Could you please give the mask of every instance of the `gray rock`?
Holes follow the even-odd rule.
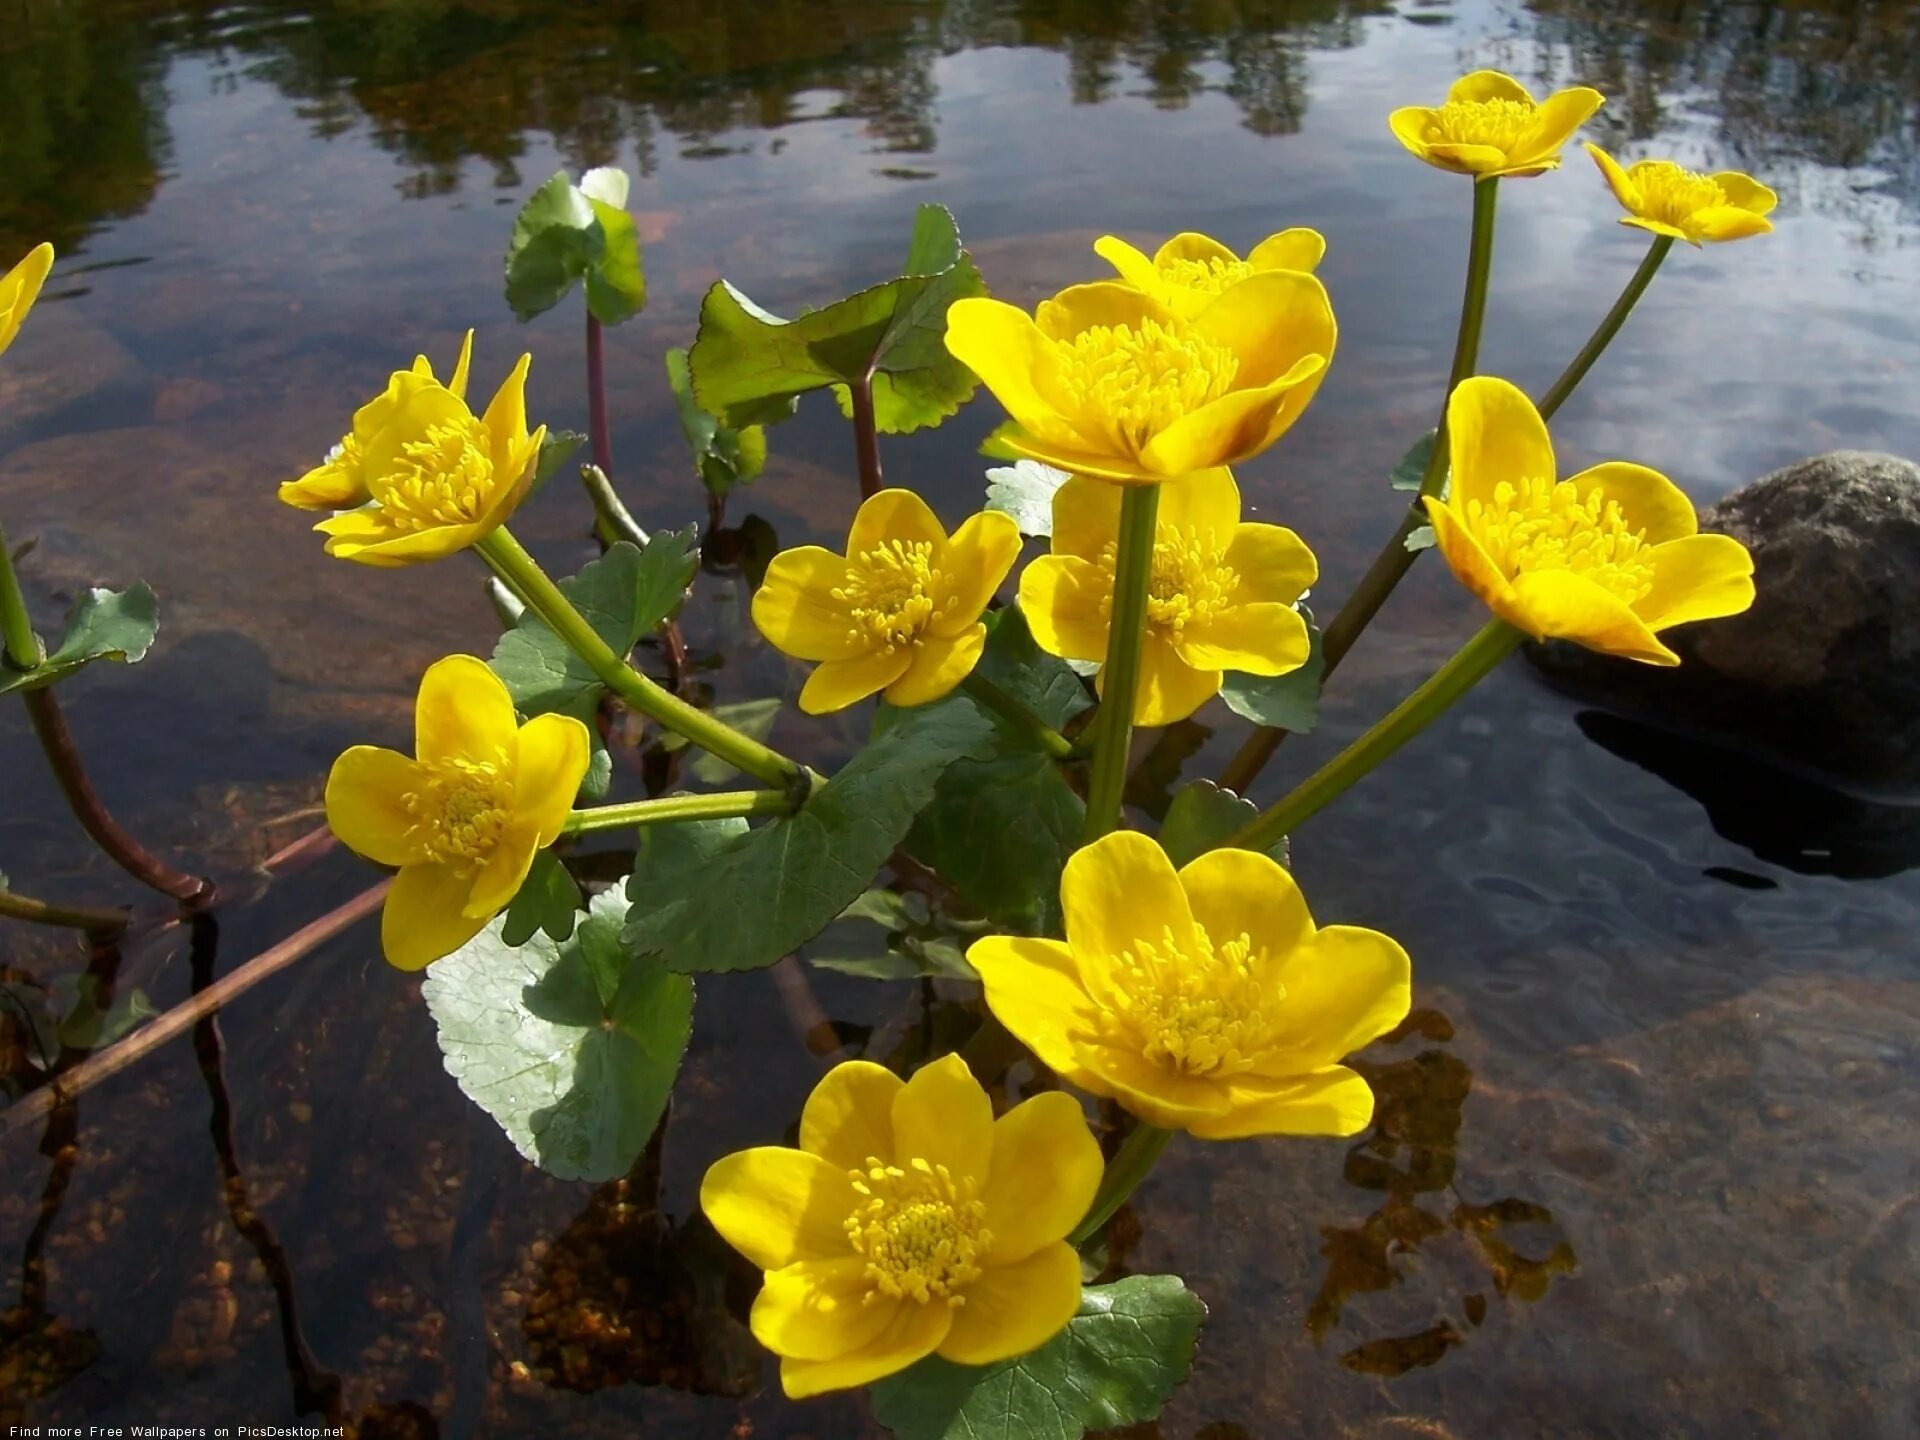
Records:
[[[1701,514],[1701,529],[1734,535],[1755,554],[1757,599],[1748,613],[1671,630],[1663,636],[1683,660],[1678,669],[1655,669],[1564,646],[1530,647],[1530,656],[1558,685],[1581,696],[1857,783],[1905,790],[1920,787],[1920,466],[1890,455],[1841,450],[1804,460],[1744,487]]]

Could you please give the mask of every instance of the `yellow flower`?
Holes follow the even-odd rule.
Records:
[[[972,516],[949,538],[936,516],[916,493],[886,488],[863,502],[853,520],[844,557],[820,546],[801,547],[776,554],[751,605],[755,625],[776,648],[797,659],[820,662],[801,691],[799,706],[812,715],[836,711],[883,690],[888,701],[899,706],[923,705],[948,693],[974,669],[987,635],[980,617],[1018,556],[1021,542],[1016,523],[1008,515],[987,511]]]
[[[1484,179],[1502,176],[1534,176],[1560,166],[1560,149],[1605,100],[1599,92],[1586,87],[1569,87],[1536,104],[1528,90],[1500,71],[1481,70],[1455,81],[1442,107],[1406,107],[1393,111],[1389,123],[1394,133],[1412,154],[1435,167]]]
[[[422,680],[416,706],[416,759],[385,748],[358,746],[344,752],[332,767],[325,794],[328,824],[347,846],[376,863],[399,868],[383,913],[382,940],[387,960],[399,969],[416,970],[464,945],[517,894],[538,851],[556,840],[589,765],[590,747],[586,726],[572,717],[540,714],[521,726],[505,685],[479,659],[458,654],[434,663]]]
[[[363,505],[372,498],[364,475],[364,456],[370,440],[385,427],[415,390],[437,384],[429,359],[417,355],[410,370],[393,372],[384,392],[360,408],[354,415],[351,430],[336,444],[321,464],[297,479],[279,486],[278,499],[293,507],[312,510],[340,511]],[[457,399],[465,399],[474,331],[467,330],[453,374],[445,389]]]
[[[1267,855],[1235,849],[1212,850],[1177,871],[1157,843],[1141,834],[1116,831],[1071,856],[1060,885],[1067,940],[989,936],[968,948],[993,1013],[1064,1081],[1117,1102],[1148,1123],[1215,1140],[1269,1134],[1350,1135],[1371,1120],[1374,1096],[1361,1076],[1335,1062],[1395,1027],[1410,1008],[1410,967],[1405,951],[1386,935],[1352,926],[1315,927],[1292,876]]]
[[[805,1102],[797,1149],[765,1146],[728,1155],[708,1169],[701,1188],[701,1207],[720,1234],[767,1275],[750,1317],[754,1336],[780,1357],[783,1388],[794,1399],[862,1385],[906,1368],[932,1352],[962,1365],[981,1365],[1027,1353],[1058,1334],[1079,1307],[1081,1285],[1078,1255],[1064,1239],[1087,1212],[1101,1177],[1103,1162],[1076,1100],[1062,1092],[1038,1094],[995,1121],[989,1098],[958,1056],[949,1054],[904,1082],[877,1064],[857,1060],[834,1067]]]
[[[1240,522],[1240,497],[1230,470],[1206,470],[1162,490],[1157,513],[1145,639],[1134,723],[1156,727],[1186,718],[1220,690],[1226,669],[1270,677],[1297,669],[1309,657],[1309,632],[1294,606],[1318,575],[1315,557],[1294,532],[1278,526]],[[1075,475],[1054,493],[1051,553],[1031,562],[1021,577],[1019,603],[1039,646],[1064,658],[1099,662],[1107,653],[1121,496],[1114,486]]]
[[[1188,317],[1131,286],[1114,281],[1075,286],[1040,304],[1034,316],[988,297],[961,299],[948,312],[947,346],[989,388],[1013,418],[998,434],[1012,449],[1057,468],[1125,483],[1152,483],[1243,460],[1266,450],[1298,417],[1317,390],[1335,348],[1336,326],[1325,288],[1310,274],[1272,269],[1242,279]]]
[[[4,353],[11,344],[34,304],[53,264],[54,250],[50,244],[43,242],[35,247],[0,280],[0,353]]]
[[[1693,504],[1668,479],[1650,469],[1624,462],[1603,463],[1560,482],[1547,427],[1528,397],[1505,380],[1476,376],[1455,389],[1447,407],[1452,486],[1447,500],[1425,499],[1439,548],[1458,578],[1500,618],[1538,639],[1565,638],[1599,651],[1658,665],[1678,664],[1678,657],[1656,638],[1656,632],[1682,623],[1740,613],[1753,603],[1752,559],[1741,543],[1725,535],[1699,534]]]
[[[1278,269],[1312,273],[1326,251],[1324,237],[1310,228],[1294,228],[1267,237],[1243,261],[1223,244],[1200,233],[1184,232],[1166,241],[1151,258],[1125,241],[1113,236],[1102,236],[1094,246],[1096,253],[1113,265],[1122,280],[1189,320],[1227,288],[1255,273]]]
[[[441,558],[473,545],[503,524],[531,487],[546,427],[527,432],[524,389],[531,356],[523,355],[481,416],[475,417],[460,393],[432,381],[410,376],[379,424],[357,447],[359,472],[370,499],[363,507],[338,513],[314,527],[328,536],[326,553],[373,566],[392,567]]]
[[[1584,144],[1616,197],[1630,213],[1619,222],[1701,246],[1705,241],[1722,242],[1768,233],[1774,228],[1765,217],[1778,205],[1776,192],[1742,172],[1725,171],[1709,175],[1688,170],[1671,161],[1641,160],[1624,169],[1598,145]]]

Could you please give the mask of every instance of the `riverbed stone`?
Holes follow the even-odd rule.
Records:
[[[1875,452],[1837,451],[1802,460],[1736,491],[1701,514],[1701,530],[1730,534],[1748,546],[1755,559],[1756,601],[1745,614],[1683,627],[1662,636],[1683,660],[1676,670],[1643,666],[1559,644],[1528,649],[1531,657],[1557,684],[1587,699],[1744,746],[1857,783],[1908,790],[1920,785],[1920,465]]]

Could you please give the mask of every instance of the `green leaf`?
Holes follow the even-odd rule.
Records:
[[[872,1386],[873,1415],[901,1440],[1078,1440],[1090,1432],[1152,1421],[1188,1373],[1206,1308],[1175,1276],[1133,1276],[1111,1285],[1085,1288],[1079,1312],[1060,1335],[1027,1356],[982,1367],[961,1366],[934,1356]]]
[[[498,919],[460,950],[430,966],[423,989],[448,1070],[465,1094],[495,1119],[522,1155],[561,1178],[603,1181],[627,1173],[660,1121],[690,1035],[694,994],[692,982],[646,957],[630,957],[618,943],[626,905],[618,889],[599,895],[564,944],[539,933],[520,948],[504,944]]]
[[[698,405],[735,427],[778,422],[792,414],[798,396],[830,386],[839,387],[843,413],[851,413],[847,386],[872,376],[876,423],[881,432],[900,433],[939,423],[972,397],[977,381],[947,350],[944,341],[947,309],[959,298],[985,294],[985,286],[961,244],[952,215],[939,205],[920,206],[905,270],[896,278],[789,321],[769,313],[725,280],[711,287],[702,305],[700,331],[687,359]]]
[[[562,430],[549,430],[542,443],[535,467],[535,475],[529,493],[538,491],[588,437],[576,432]]]
[[[1389,477],[1393,489],[1405,491],[1419,491],[1436,442],[1437,431],[1429,430],[1413,443],[1391,470]]]
[[[1257,817],[1259,810],[1252,802],[1209,781],[1197,779],[1174,794],[1157,838],[1162,848],[1177,867],[1218,846],[1227,836]]]
[[[537,932],[543,932],[555,941],[564,941],[573,934],[577,908],[583,903],[580,890],[567,868],[549,849],[538,851],[528,876],[506,910],[502,933],[503,943],[514,948],[523,945]]]
[[[1403,543],[1408,551],[1415,554],[1436,544],[1435,532],[1431,524],[1419,526],[1410,531]]]
[[[38,688],[71,675],[94,661],[103,659],[132,664],[145,658],[157,630],[157,603],[152,589],[141,581],[122,592],[93,588],[80,598],[71,612],[59,644],[38,667],[22,673],[0,665],[0,695],[27,688]]]
[[[1258,724],[1302,734],[1313,731],[1317,723],[1317,708],[1325,667],[1322,633],[1305,611],[1311,650],[1301,667],[1282,676],[1268,677],[1232,672],[1226,674],[1221,693],[1224,702],[1237,714]]]
[[[913,857],[938,872],[970,904],[1005,927],[1041,934],[1057,924],[1060,875],[1067,858],[1078,845],[1085,823],[1085,804],[1067,783],[1056,763],[1043,754],[1028,754],[982,762],[962,759],[940,777],[933,800],[906,838],[906,848]]]
[[[1007,607],[986,616],[990,634],[978,667],[980,673],[1056,730],[1063,730],[1074,718],[1094,704],[1083,681],[1066,662],[1041,650],[1034,640],[1024,616],[1016,607]],[[1010,735],[1019,733],[1004,724],[1002,730]]]
[[[714,706],[710,712],[712,716],[752,739],[766,742],[784,705],[778,697],[761,699]],[[694,752],[688,767],[694,778],[712,787],[723,786],[739,773],[736,767],[709,752],[693,747]],[[661,747],[669,752],[688,747],[692,744],[679,734],[668,734]]]
[[[559,303],[577,281],[585,281],[589,312],[604,324],[618,324],[636,314],[644,305],[645,287],[637,229],[625,210],[626,178],[621,171],[591,171],[577,187],[564,172],[557,173],[531,195],[516,218],[506,257],[506,296],[518,319],[527,320]]]
[[[703,826],[698,841],[688,834],[695,826],[651,827],[628,889],[635,906],[623,938],[635,953],[661,955],[674,970],[706,972],[760,968],[772,964],[820,932],[862,894],[932,796],[940,776],[954,761],[984,748],[992,733],[991,722],[971,705],[926,707],[910,712],[873,740],[795,814],[749,830],[739,821],[727,832]]]
[[[761,424],[735,429],[702,408],[694,398],[685,349],[668,350],[665,361],[670,387],[674,395],[682,431],[694,456],[696,470],[705,488],[715,496],[724,496],[736,487],[757,477],[764,468],[767,454],[766,432]]]
[[[986,473],[988,481],[986,509],[1006,513],[1015,520],[1022,534],[1043,539],[1052,535],[1052,506],[1055,493],[1070,475],[1033,459],[1021,458],[1013,466],[988,469]]]
[[[76,1050],[94,1050],[113,1043],[142,1023],[160,1013],[143,990],[136,988],[116,993],[104,1009],[100,1006],[98,978],[92,975],[60,976],[54,983],[55,995],[68,1003],[66,1013],[59,1023],[57,1033],[60,1044]]]

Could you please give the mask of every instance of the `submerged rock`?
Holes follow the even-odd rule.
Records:
[[[1906,789],[1920,786],[1920,466],[1890,455],[1842,450],[1800,461],[1736,492],[1701,514],[1701,528],[1738,537],[1755,555],[1757,599],[1745,614],[1685,627],[1662,636],[1683,659],[1679,669],[1657,669],[1565,646],[1529,647],[1530,656],[1557,684],[1588,699],[1761,751],[1858,783]]]

